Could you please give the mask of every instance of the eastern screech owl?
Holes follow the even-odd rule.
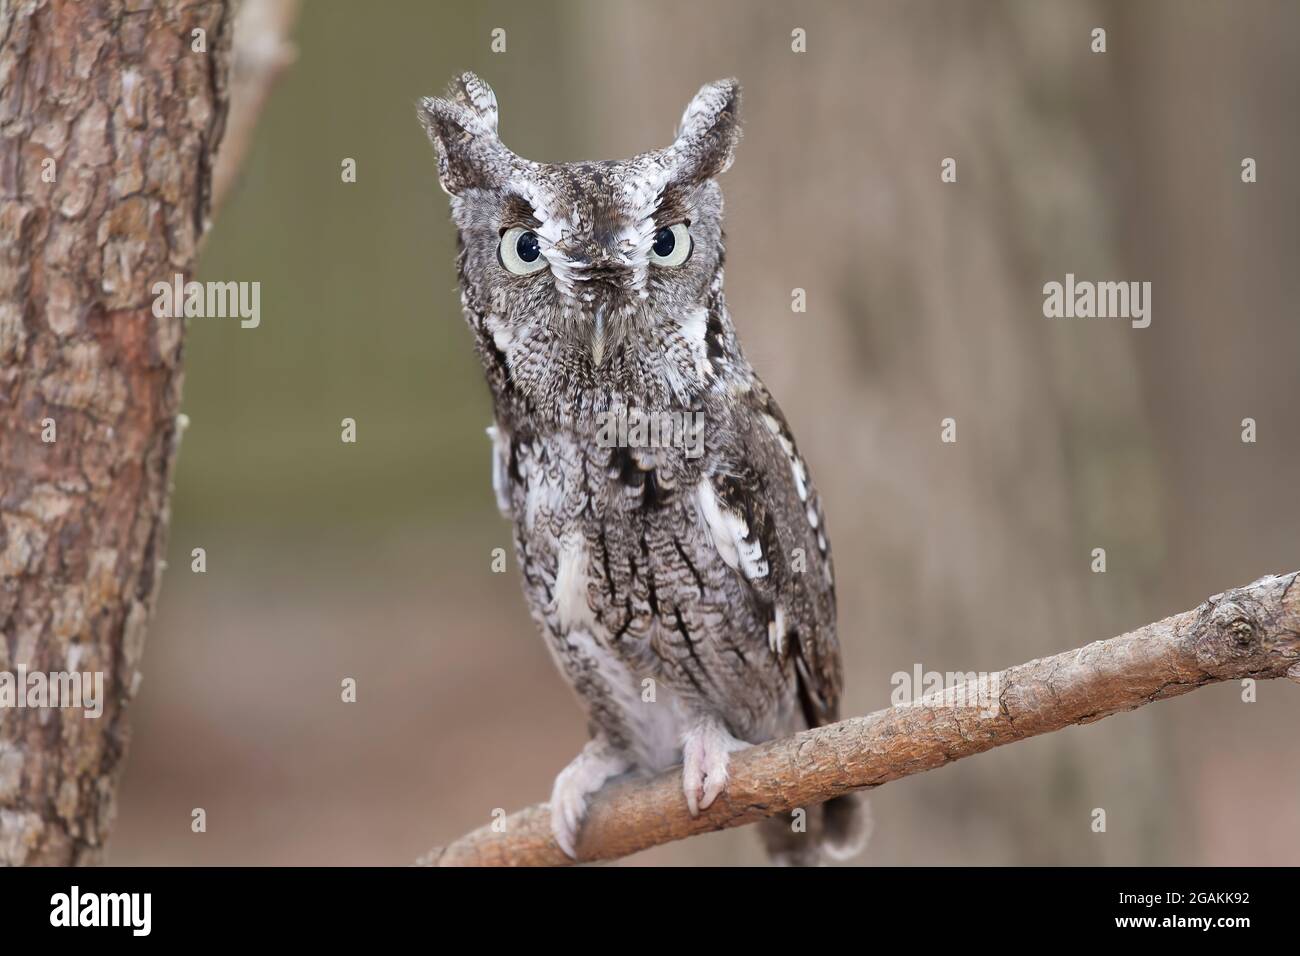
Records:
[[[592,739],[555,780],[551,800],[554,837],[571,857],[590,795],[610,777],[629,771],[654,772],[681,763],[686,804],[693,815],[707,809],[726,786],[729,754],[739,748],[837,720],[842,678],[836,631],[833,571],[822,506],[783,414],[744,356],[723,297],[722,196],[715,178],[729,167],[738,138],[739,86],[729,79],[704,86],[685,110],[674,144],[624,161],[545,164],[520,159],[499,140],[497,98],[486,82],[466,72],[443,98],[423,99],[419,115],[437,151],[439,177],[459,233],[458,270],[462,303],[494,400],[492,479],[500,508],[513,522],[526,599],[549,647],[587,712]],[[772,858],[799,864],[856,852],[865,836],[865,806],[850,794],[810,811],[805,832],[780,817],[761,824]]]

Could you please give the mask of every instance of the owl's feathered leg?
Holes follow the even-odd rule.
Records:
[[[683,788],[688,808],[692,816],[698,816],[700,811],[709,807],[725,788],[727,780],[727,769],[730,753],[746,748],[748,744],[733,737],[718,719],[706,716],[691,726],[682,737],[683,759]]]
[[[585,816],[589,796],[598,790],[607,780],[630,769],[630,761],[602,735],[598,734],[584,746],[582,750],[555,778],[550,801],[552,831],[558,845],[569,856],[576,859],[576,839]]]

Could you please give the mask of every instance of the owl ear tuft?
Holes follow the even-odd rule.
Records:
[[[736,79],[724,79],[703,86],[684,111],[672,149],[680,155],[679,175],[692,181],[699,181],[718,176],[730,167],[741,135],[739,116],[741,89]]]
[[[498,111],[496,94],[488,84],[472,72],[466,71],[452,81],[446,95],[475,113],[495,135],[498,131]]]
[[[501,182],[508,174],[512,154],[501,143],[497,134],[497,108],[495,95],[489,86],[472,73],[466,72],[452,83],[445,98],[428,97],[421,99],[418,108],[419,118],[437,153],[440,185],[449,195],[457,195],[467,189],[491,187]]]

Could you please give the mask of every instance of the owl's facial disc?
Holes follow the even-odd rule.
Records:
[[[693,374],[686,364],[665,355],[686,335],[691,341],[722,285],[722,197],[716,178],[730,166],[739,136],[739,88],[733,79],[704,85],[685,109],[673,144],[620,161],[547,164],[522,159],[503,144],[499,135],[496,96],[478,77],[464,73],[445,95],[421,100],[420,117],[437,153],[439,183],[449,195],[462,246],[461,281],[475,315],[526,393],[545,394],[593,386],[667,390],[680,394]],[[611,377],[592,375],[598,368]]]

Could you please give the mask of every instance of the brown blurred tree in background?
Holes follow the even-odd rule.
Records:
[[[865,713],[887,700],[887,675],[920,661],[938,671],[989,669],[1121,631],[1198,600],[1233,579],[1293,565],[1297,508],[1288,505],[1274,527],[1266,502],[1283,502],[1299,465],[1300,323],[1294,322],[1297,183],[1282,172],[1300,144],[1294,116],[1297,65],[1279,38],[1300,26],[1294,4],[1044,2],[743,4],[716,12],[725,29],[685,29],[697,9],[683,0],[653,5],[606,6],[584,26],[596,75],[741,76],[746,137],[727,180],[728,299],[750,356],[787,411],[825,496],[836,561],[850,713]],[[878,814],[877,858],[916,860],[917,846],[891,843],[905,833],[960,850],[968,862],[1115,862],[1114,846],[1088,829],[1085,810],[1120,791],[1132,804],[1113,820],[1131,861],[1179,859],[1177,835],[1195,827],[1195,799],[1175,798],[1179,746],[1167,722],[1144,714],[1119,730],[1076,732],[970,763],[957,786],[927,778]],[[1156,319],[1149,330],[1042,318],[1042,284],[1066,276],[1153,281]],[[643,118],[673,116],[680,91],[669,82],[597,83],[597,155],[649,146]],[[1268,194],[1239,180],[1242,156],[1269,156]],[[1275,430],[1267,448],[1240,443],[1240,419],[1251,414]],[[973,807],[1015,808],[981,827],[970,826]],[[958,445],[939,443],[940,421],[957,420]],[[957,159],[957,183],[940,184],[940,161]],[[807,289],[808,314],[789,311],[794,287]],[[1107,549],[1108,574],[1089,571],[1096,547]],[[790,52],[793,28],[806,30],[807,53]],[[1107,29],[1107,53],[1092,52],[1092,29]]]

